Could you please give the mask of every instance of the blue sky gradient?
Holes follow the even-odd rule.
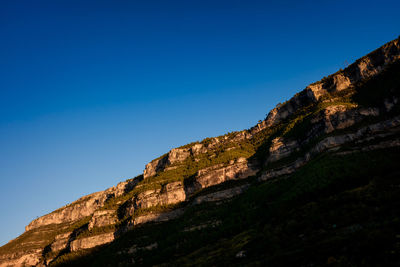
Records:
[[[398,36],[400,32],[399,1],[260,1],[49,1],[17,1],[3,1],[0,5],[0,212],[0,246],[21,233],[30,221],[75,200],[83,195],[102,190],[141,173],[146,163],[175,147],[201,139],[251,127],[279,102],[283,102],[309,84],[335,71]]]

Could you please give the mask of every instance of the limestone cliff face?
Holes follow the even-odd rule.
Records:
[[[100,227],[117,223],[117,218],[116,211],[114,210],[100,210],[94,212],[92,217],[90,221],[89,220],[88,229],[90,230],[96,227]]]
[[[205,151],[205,149],[202,144],[196,144],[189,148],[177,148],[173,149],[168,153],[160,158],[152,161],[146,165],[145,169],[143,174],[145,179],[151,176],[155,175],[159,172],[165,170],[169,166],[178,163],[182,162],[187,159],[191,155],[196,155]]]
[[[359,129],[354,132],[341,135],[330,136],[323,139],[316,144],[309,150],[304,153],[304,155],[298,158],[293,162],[276,169],[269,170],[263,173],[259,178],[259,180],[263,181],[280,176],[287,175],[292,173],[305,164],[313,157],[325,151],[329,150],[333,151],[343,145],[356,142],[356,143],[360,144],[359,150],[365,151],[389,147],[400,146],[400,140],[396,138],[389,141],[382,141],[382,142],[372,146],[364,145],[362,144],[379,138],[393,136],[400,133],[400,116],[396,116],[396,117],[377,123],[366,126]]]
[[[319,100],[326,94],[343,90],[359,81],[373,76],[379,73],[384,67],[400,58],[400,43],[399,38],[388,43],[360,59],[345,69],[309,86],[305,89],[296,95],[287,102],[274,108],[268,115],[266,119],[265,126],[271,126],[276,124],[287,118],[299,108],[308,104]]]
[[[224,190],[204,195],[195,198],[193,202],[194,205],[199,204],[206,202],[214,202],[231,198],[244,192],[249,186],[249,183],[245,185],[239,186]]]
[[[167,184],[161,189],[148,190],[138,194],[135,200],[135,207],[139,209],[142,208],[148,208],[153,206],[175,204],[186,200],[186,195],[183,184],[182,182],[173,182]]]
[[[68,242],[69,241],[71,237],[72,231],[71,231],[64,233],[60,234],[55,237],[53,242],[50,247],[52,251],[60,251],[67,248]]]
[[[40,256],[41,250],[38,250],[34,253],[28,253],[18,258],[9,260],[10,259],[0,259],[3,262],[0,262],[0,267],[16,266],[39,266],[40,262]]]
[[[183,210],[181,209],[177,209],[172,211],[166,212],[157,212],[139,216],[134,219],[133,221],[133,225],[137,225],[146,223],[151,222],[161,222],[166,221],[177,218],[179,216],[183,214]]]
[[[87,196],[85,196],[70,204],[47,215],[41,217],[31,222],[24,230],[28,231],[44,225],[57,224],[76,221],[85,217],[92,215],[95,211],[103,206],[108,199],[120,196],[125,193],[131,190],[141,179],[135,179],[120,183],[116,186],[100,192],[97,192]]]
[[[258,168],[250,163],[244,158],[240,158],[235,161],[233,161],[226,165],[220,164],[214,166],[199,170],[193,178],[185,182],[174,182],[168,183],[161,188],[143,191],[128,201],[123,210],[122,213],[125,217],[134,214],[135,210],[150,208],[156,206],[163,206],[180,203],[186,201],[197,192],[205,188],[222,183],[229,180],[242,179],[257,174]]]
[[[337,102],[331,97],[332,93],[349,89],[356,83],[375,76],[396,60],[400,60],[400,41],[396,39],[355,62],[347,68],[309,86],[291,99],[271,110],[266,119],[249,129],[206,140],[175,149],[147,164],[142,176],[120,183],[116,186],[81,198],[70,204],[31,222],[22,236],[9,243],[0,250],[0,266],[46,266],[57,258],[58,253],[71,253],[107,244],[136,227],[150,222],[159,223],[174,219],[184,214],[188,207],[204,203],[227,201],[248,189],[254,179],[242,180],[254,176],[261,181],[291,174],[314,157],[326,151],[341,153],[349,153],[353,151],[338,151],[342,146],[352,144],[352,149],[371,150],[389,146],[400,146],[400,141],[394,137],[400,135],[400,117],[391,113],[397,109],[400,102],[396,96],[386,98],[380,107],[370,106],[360,106],[355,103],[345,103]],[[321,105],[314,111],[297,120],[293,120],[293,115],[300,110],[315,104]],[[294,135],[289,127],[273,132],[274,127],[289,125],[294,129],[303,123],[302,132]],[[193,168],[186,177],[172,177],[171,173],[179,173],[176,168],[181,168],[183,174],[186,169]],[[246,146],[253,146],[257,145],[258,152],[265,152],[266,156],[258,158],[254,148],[246,150]],[[228,188],[221,189],[215,186],[231,180]],[[371,145],[367,142],[379,140],[385,140]],[[365,123],[360,127],[353,129],[360,123]],[[227,156],[216,159],[221,154]],[[236,149],[243,149],[239,154]]]
[[[273,162],[281,159],[288,156],[295,151],[298,150],[299,145],[297,141],[295,140],[287,140],[287,141],[282,137],[278,137],[274,139],[273,139],[271,145],[269,149],[269,155],[268,162]]]
[[[240,179],[246,178],[256,174],[258,170],[257,166],[248,162],[245,158],[239,158],[235,161],[231,161],[228,165],[225,166],[221,164],[199,170],[196,175],[192,181],[188,183],[187,192],[190,195],[194,193],[199,190],[215,185],[222,183],[229,180]]]
[[[90,237],[74,240],[71,244],[71,251],[76,251],[84,249],[90,248],[112,242],[114,239],[114,233],[105,233],[107,234],[102,234]]]
[[[378,108],[357,108],[356,106],[332,105],[322,110],[310,119],[311,122],[308,128],[303,132],[304,136],[296,139],[290,138],[278,137],[273,140],[269,150],[269,156],[266,164],[280,160],[290,155],[294,152],[300,150],[301,145],[304,145],[310,142],[311,140],[323,135],[328,134],[336,130],[339,130],[347,128],[369,117],[377,117],[380,113]]]

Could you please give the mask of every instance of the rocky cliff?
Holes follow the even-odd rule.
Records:
[[[372,151],[400,146],[400,110],[399,106],[400,88],[400,41],[396,39],[358,60],[346,68],[307,87],[288,101],[271,110],[265,119],[250,129],[204,140],[174,149],[147,164],[143,174],[100,192],[85,196],[72,203],[33,221],[27,226],[24,234],[0,248],[0,266],[45,266],[58,264],[81,252],[114,242],[141,231],[139,225],[156,225],[180,218],[207,205],[221,205],[250,190],[257,184],[286,178],[324,154],[346,155],[363,151]],[[131,255],[157,249],[162,245],[158,239],[146,244],[132,244],[117,251],[117,255]],[[180,232],[191,232],[203,229],[213,229],[219,227],[221,220],[209,220],[197,225],[193,221]]]

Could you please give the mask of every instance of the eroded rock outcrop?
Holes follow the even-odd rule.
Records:
[[[273,162],[281,159],[288,156],[295,151],[299,149],[299,145],[297,141],[295,140],[286,140],[282,137],[278,137],[274,139],[273,139],[271,145],[269,149],[269,155],[268,162]]]
[[[190,149],[186,148],[182,149],[176,148],[177,149],[173,149],[167,154],[158,159],[152,161],[146,165],[143,175],[145,179],[152,176],[156,175],[158,172],[162,171],[168,166],[176,163],[181,162],[188,158],[191,154]]]
[[[323,124],[323,128],[320,134],[325,133],[330,133],[336,130],[344,129],[350,127],[356,123],[361,121],[366,117],[372,116],[373,117],[379,116],[380,113],[378,108],[355,108],[355,106],[351,107],[343,105],[334,105],[326,108],[322,111],[311,121],[313,125],[319,124]]]
[[[90,221],[89,220],[88,228],[89,230],[94,228],[97,227],[101,227],[103,226],[115,224],[117,221],[116,211],[114,210],[101,210],[94,212],[94,213]]]
[[[302,136],[297,136],[296,139],[292,138],[278,137],[272,140],[271,146],[269,148],[269,156],[267,162],[267,164],[287,157],[296,151],[300,151],[301,145],[305,145],[312,140],[325,134],[328,134],[336,130],[345,129],[363,120],[367,117],[377,117],[380,113],[378,108],[357,108],[354,104],[353,106],[345,105],[333,105],[325,108],[312,117],[310,119],[310,124],[307,129],[305,129]]]
[[[107,195],[100,193],[95,193],[85,197],[67,206],[49,214],[41,217],[31,222],[25,229],[28,231],[33,229],[44,225],[55,224],[59,224],[67,222],[76,221],[92,214],[97,209],[103,206],[107,198]]]
[[[341,146],[348,143],[366,140],[370,141],[375,139],[376,137],[380,137],[380,133],[385,133],[390,132],[395,133],[400,132],[400,116],[363,127],[356,131],[355,132],[341,135],[329,136],[320,141],[309,150],[304,153],[304,156],[300,157],[290,164],[285,165],[279,168],[265,171],[258,180],[262,181],[281,176],[291,174],[309,161],[315,156],[325,151],[337,149]],[[391,147],[400,144],[397,139],[380,143],[377,145],[364,147],[366,150],[381,149],[379,148]]]
[[[41,250],[37,250],[33,253],[28,253],[19,257],[19,258],[14,259],[10,260],[2,260],[1,264],[0,262],[0,267],[4,267],[15,266],[17,267],[22,266],[37,266],[40,264],[41,260]]]
[[[278,105],[275,109],[271,110],[266,119],[266,126],[272,126],[286,119],[299,108],[307,105],[312,102],[318,101],[322,97],[328,93],[340,91],[345,89],[359,81],[373,76],[379,73],[384,67],[400,58],[400,43],[399,39],[395,39],[353,63],[344,70],[329,76],[316,83],[310,85],[304,90],[296,95],[284,104]]]
[[[240,179],[246,178],[253,175],[257,173],[258,169],[256,165],[249,162],[244,158],[240,158],[235,161],[232,161],[226,166],[222,164],[215,165],[198,171],[195,177],[191,181],[187,183],[186,191],[189,196],[199,190],[215,185],[222,183],[229,180]]]
[[[201,143],[197,143],[192,146],[188,148],[177,148],[173,149],[163,156],[157,159],[152,161],[146,165],[143,175],[145,179],[152,176],[156,175],[157,173],[168,169],[169,166],[185,161],[188,157],[192,156],[196,156],[202,153],[207,152],[207,148]]]
[[[92,248],[97,246],[109,243],[113,241],[114,239],[114,234],[112,231],[111,233],[107,233],[93,236],[79,239],[72,241],[70,245],[71,249],[71,251],[76,251],[84,249]]]
[[[140,209],[144,209],[156,206],[163,206],[180,203],[185,201],[198,190],[222,183],[229,180],[246,178],[257,173],[258,169],[255,165],[250,163],[244,158],[240,158],[230,162],[228,165],[220,164],[214,166],[199,170],[195,176],[184,183],[179,181],[169,183],[160,188],[143,191],[127,202],[122,213],[126,216],[133,215],[135,210]]]
[[[137,195],[135,202],[135,207],[139,209],[144,208],[148,208],[153,206],[162,205],[166,205],[175,204],[186,200],[186,193],[182,182],[173,182],[165,185],[163,188],[145,191]]]
[[[276,166],[282,167],[267,170],[259,177],[260,181],[291,174],[317,155],[326,151],[334,153],[352,153],[353,150],[342,151],[341,147],[346,144],[352,144],[352,149],[364,151],[400,145],[400,139],[392,139],[372,144],[367,143],[378,138],[389,137],[392,132],[399,133],[400,117],[389,119],[397,110],[399,101],[397,97],[386,96],[380,108],[364,108],[351,103],[340,102],[340,96],[349,97],[350,90],[334,95],[330,94],[351,88],[357,82],[377,75],[387,66],[400,58],[399,40],[394,40],[359,60],[345,69],[309,86],[288,101],[271,110],[266,119],[248,130],[230,133],[224,136],[206,139],[201,142],[174,149],[147,164],[143,176],[129,180],[109,189],[86,196],[64,207],[31,222],[26,228],[26,235],[14,242],[19,245],[0,255],[0,266],[40,265],[50,261],[62,250],[79,251],[112,242],[115,238],[138,225],[153,222],[163,222],[177,218],[191,205],[228,199],[242,193],[248,188],[248,184],[227,188],[222,186],[210,189],[211,193],[199,192],[203,189],[231,180],[243,179],[257,174],[261,168],[259,160],[267,165],[263,167]],[[166,179],[153,184],[152,178],[137,186],[140,181],[164,172],[183,167],[188,163],[189,175],[182,177],[171,177],[174,172],[165,173]],[[272,132],[272,146],[262,146],[262,157],[247,159],[238,155],[254,153],[253,149],[259,149],[259,144]],[[386,120],[357,129],[349,128],[369,117],[375,120],[379,115]],[[287,127],[281,137],[272,131],[281,127]],[[301,123],[300,131],[289,132]],[[115,232],[96,234],[96,232],[109,231],[115,228]],[[303,112],[300,116],[294,117],[297,111]],[[165,212],[154,212],[154,210],[169,210]],[[51,250],[50,257],[43,256]],[[237,154],[235,149],[244,149]],[[225,162],[218,165],[211,162]],[[170,205],[182,203],[179,207]],[[292,163],[279,166],[283,162]],[[334,132],[345,129],[346,131]],[[309,114],[310,110],[315,113]]]
[[[155,213],[151,213],[135,217],[132,224],[137,225],[152,222],[162,222],[174,219],[178,217],[183,214],[184,210],[182,209],[176,209],[171,211],[165,212]]]
[[[60,251],[67,248],[68,242],[69,241],[71,237],[72,231],[71,231],[57,235],[51,245],[50,244],[51,251]]]
[[[245,184],[245,185],[235,187],[228,189],[215,192],[197,197],[193,200],[192,204],[197,205],[195,204],[200,204],[206,202],[212,202],[224,200],[228,199],[243,193],[249,186],[249,184]]]
[[[26,226],[25,230],[28,231],[41,226],[53,224],[59,224],[69,222],[77,221],[88,216],[92,215],[95,211],[103,206],[109,199],[120,196],[123,194],[128,192],[133,189],[136,184],[141,180],[141,177],[137,177],[137,178],[129,180],[125,182],[121,182],[116,186],[103,191],[98,192],[85,196],[70,204],[51,213],[34,220],[27,226]]]

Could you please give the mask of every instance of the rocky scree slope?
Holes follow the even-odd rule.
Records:
[[[146,254],[162,249],[160,237],[152,239],[140,234],[148,229],[167,226],[172,222],[185,221],[178,232],[192,234],[203,229],[216,229],[227,227],[220,215],[199,218],[197,222],[185,218],[191,214],[193,219],[199,217],[196,210],[205,208],[212,210],[218,206],[230,205],[253,190],[276,181],[285,180],[311,165],[320,157],[326,154],[349,158],[354,154],[389,149],[399,146],[400,114],[399,102],[400,92],[400,39],[395,39],[360,59],[346,68],[309,86],[289,100],[273,109],[265,119],[250,129],[231,133],[215,138],[209,138],[174,149],[147,164],[143,174],[123,182],[112,188],[83,197],[72,203],[33,221],[27,226],[25,233],[0,248],[0,266],[45,266],[72,263],[74,259],[107,246],[111,246],[111,255],[118,258],[121,264],[146,263]],[[245,258],[245,252],[238,253],[234,258]],[[181,249],[177,240],[176,250]],[[202,252],[193,252],[199,257]],[[181,255],[189,255],[187,251]]]

